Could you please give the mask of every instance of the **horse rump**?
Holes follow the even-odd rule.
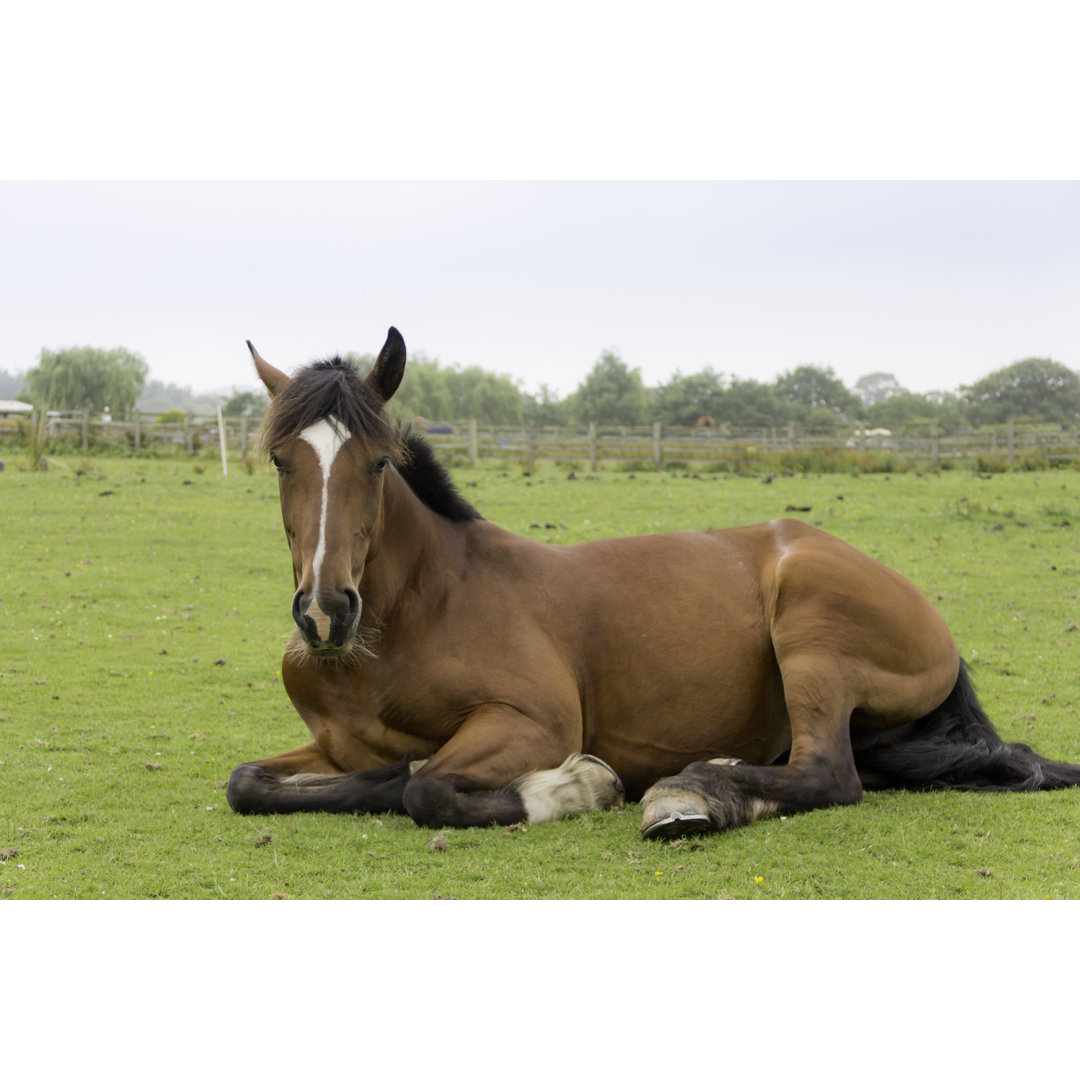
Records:
[[[1080,785],[1080,765],[1050,761],[1022,743],[1006,743],[1001,739],[977,699],[966,664],[962,661],[955,687],[943,703],[926,716],[907,725],[880,732],[852,732],[852,751],[864,789],[906,788],[916,790],[948,789],[994,791],[1023,791],[1050,790]]]

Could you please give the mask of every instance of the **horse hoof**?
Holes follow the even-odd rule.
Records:
[[[625,789],[620,779],[614,769],[603,760],[591,754],[579,754],[578,759],[592,762],[602,767],[611,774],[615,792],[620,803],[625,796]]]
[[[686,815],[676,811],[661,820],[654,821],[650,825],[642,827],[642,838],[647,839],[672,839],[710,830],[711,824],[707,815]]]
[[[641,831],[643,839],[669,839],[706,831],[712,828],[705,801],[701,796],[688,792],[673,791],[660,793],[645,804]]]

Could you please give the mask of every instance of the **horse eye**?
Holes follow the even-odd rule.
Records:
[[[381,473],[385,470],[389,463],[389,458],[383,457],[374,462],[371,470],[376,473]]]
[[[279,473],[284,473],[284,468],[276,453],[271,452],[270,457],[271,464],[276,468]]]

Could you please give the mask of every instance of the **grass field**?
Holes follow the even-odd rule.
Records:
[[[661,844],[639,840],[637,806],[538,826],[432,833],[399,816],[238,818],[226,805],[223,786],[233,765],[296,747],[308,739],[280,684],[280,655],[290,629],[291,574],[271,470],[233,464],[226,479],[212,459],[161,461],[70,457],[44,474],[21,471],[9,454],[0,492],[0,895],[13,898],[771,898],[1080,898],[1080,791],[1017,795],[878,793],[861,804],[770,821],[725,834]],[[843,475],[760,478],[612,472],[569,480],[565,470],[548,464],[529,477],[498,467],[456,471],[456,479],[486,517],[510,529],[555,544],[621,534],[737,525],[789,514],[820,525],[908,575],[941,609],[972,666],[982,702],[1005,738],[1027,740],[1048,756],[1080,761],[1080,544],[1080,473]]]

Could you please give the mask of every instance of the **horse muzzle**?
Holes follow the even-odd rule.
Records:
[[[318,656],[339,656],[351,651],[359,621],[362,604],[358,591],[350,587],[334,593],[314,595],[301,588],[295,594],[292,606],[293,617],[308,652]]]

